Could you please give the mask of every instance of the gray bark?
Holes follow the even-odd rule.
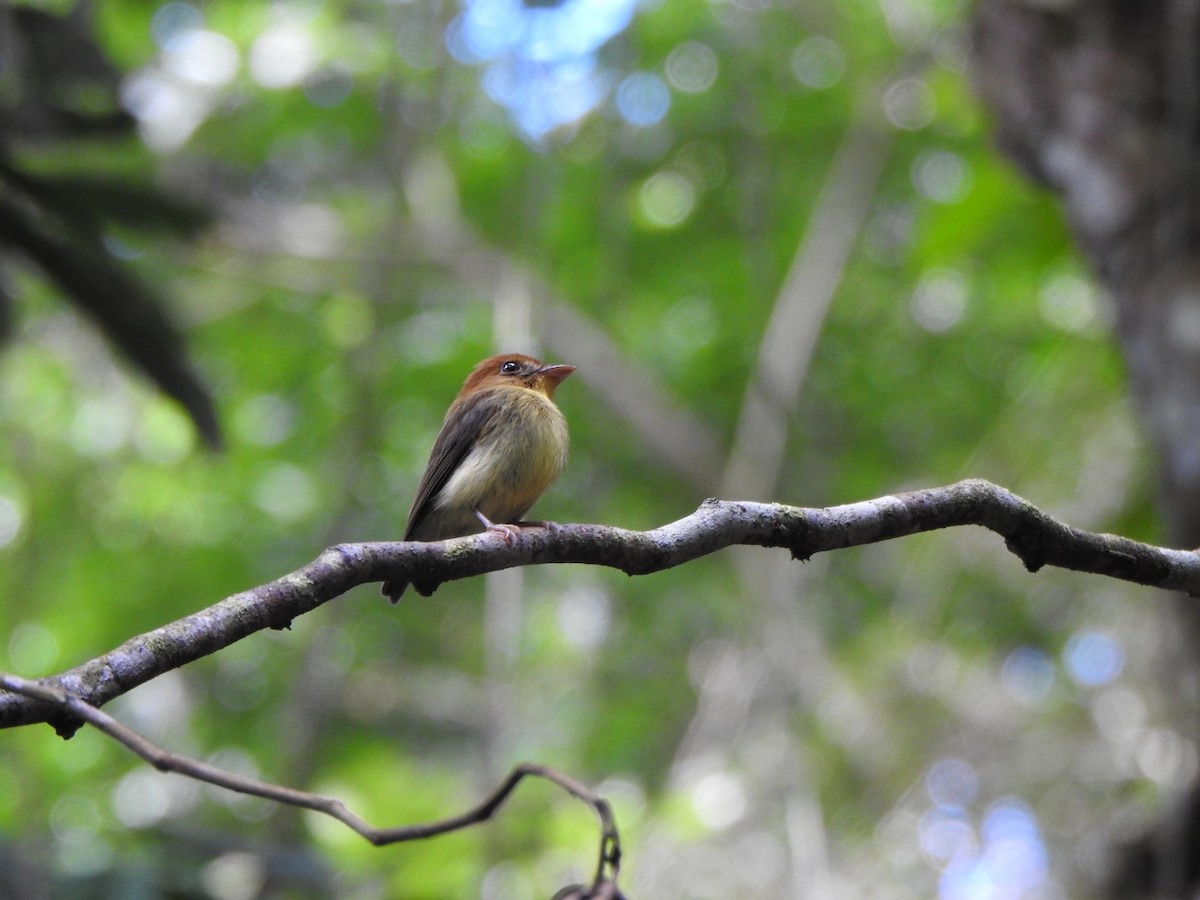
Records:
[[[1200,187],[1200,3],[1189,0],[979,0],[973,24],[973,59],[978,89],[995,115],[998,145],[1031,177],[1059,195],[1076,241],[1114,302],[1116,335],[1122,348],[1137,409],[1158,457],[1159,504],[1170,544],[1193,547],[1200,543]],[[1200,882],[1200,791],[1179,800],[1154,831],[1125,849],[1108,881],[1116,896],[1191,897]],[[1190,719],[1197,709],[1196,675],[1200,661],[1200,617],[1193,602],[1175,604],[1179,639],[1169,670],[1174,694],[1183,694]]]

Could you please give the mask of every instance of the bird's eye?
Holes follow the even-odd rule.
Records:
[[[515,374],[520,371],[521,367],[520,362],[513,360],[508,360],[503,363],[499,370],[501,374]]]

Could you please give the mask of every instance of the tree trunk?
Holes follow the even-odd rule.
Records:
[[[1200,1],[1180,0],[978,0],[973,23],[973,61],[978,89],[994,114],[999,145],[1031,177],[1060,195],[1075,239],[1115,304],[1117,330],[1139,414],[1158,455],[1160,504],[1169,542],[1186,548],[1200,545],[1200,130]],[[1190,898],[1200,886],[1200,792],[1195,785],[1154,829],[1120,854],[1108,881],[1113,896]],[[1180,640],[1170,670],[1174,696],[1184,692],[1189,714],[1199,709],[1196,672],[1200,669],[1200,616],[1196,602],[1182,597],[1174,606]]]

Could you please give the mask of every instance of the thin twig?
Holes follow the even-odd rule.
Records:
[[[534,776],[550,781],[590,807],[596,814],[601,827],[601,842],[591,896],[600,897],[603,884],[615,884],[620,865],[621,851],[616,822],[608,802],[573,779],[549,767],[527,763],[516,766],[490,796],[474,808],[457,816],[422,825],[378,828],[371,825],[335,798],[261,781],[224,770],[193,758],[173,753],[158,746],[114,718],[66,690],[0,671],[0,688],[38,702],[48,704],[90,724],[121,744],[161,772],[172,772],[218,787],[329,815],[377,846],[434,837],[488,821],[525,777]]]
[[[517,566],[552,563],[576,563],[613,567],[635,576],[671,568],[732,545],[785,548],[798,560],[826,551],[877,542],[953,526],[978,525],[998,533],[1031,572],[1050,565],[1200,596],[1200,555],[1194,552],[1161,548],[1117,536],[1081,531],[1062,524],[1011,492],[983,480],[967,480],[946,487],[932,488],[819,510],[779,504],[708,500],[689,516],[650,531],[640,532],[600,525],[563,525],[525,529],[509,542],[489,533],[439,542],[344,543],[330,548],[306,566],[275,581],[228,598],[204,610],[132,639],[102,656],[42,681],[98,706],[151,679],[214,652],[262,629],[287,627],[293,619],[361,584],[391,579],[410,580],[425,594],[441,583]],[[66,737],[77,727],[77,718],[26,697],[0,694],[0,728],[50,721]]]

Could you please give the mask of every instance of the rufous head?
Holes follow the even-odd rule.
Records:
[[[557,386],[575,370],[575,366],[563,364],[544,364],[529,356],[521,354],[501,354],[484,360],[477,364],[467,378],[459,394],[460,398],[484,387],[492,387],[506,384],[534,390],[551,399]]]

